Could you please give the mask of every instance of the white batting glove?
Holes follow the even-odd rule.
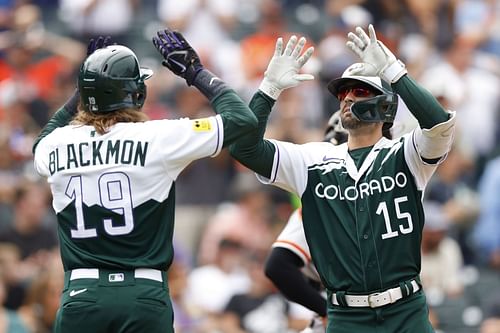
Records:
[[[275,52],[264,74],[264,78],[259,87],[260,90],[270,97],[276,100],[284,89],[290,88],[296,86],[303,81],[313,80],[314,76],[310,74],[298,74],[299,71],[312,55],[314,48],[310,47],[301,55],[303,49],[306,42],[306,38],[302,37],[297,41],[297,36],[292,36],[288,42],[284,52],[282,51],[283,47],[283,39],[278,37],[276,44]]]
[[[378,76],[377,71],[377,70],[373,65],[366,63],[354,63],[346,69],[344,73],[341,75],[352,76]]]
[[[404,64],[399,60],[395,56],[384,44],[377,39],[373,25],[370,24],[368,28],[369,35],[360,27],[355,27],[356,34],[350,31],[347,36],[349,40],[345,45],[360,57],[362,61],[375,67],[378,76],[388,83],[393,83],[399,80],[407,71]]]

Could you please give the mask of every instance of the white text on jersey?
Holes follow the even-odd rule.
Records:
[[[394,177],[390,176],[383,176],[379,179],[373,179],[368,182],[362,182],[357,185],[359,186],[349,186],[344,189],[337,185],[331,184],[326,186],[322,183],[318,183],[315,187],[315,193],[317,197],[329,200],[344,200],[353,201],[358,199],[359,196],[362,199],[376,193],[380,193],[389,192],[393,190],[395,186],[403,189],[407,183],[407,176],[402,172],[398,172]]]

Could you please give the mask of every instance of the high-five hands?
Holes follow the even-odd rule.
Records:
[[[185,79],[188,85],[192,85],[197,74],[204,68],[197,53],[186,40],[181,33],[167,29],[157,31],[157,36],[152,37],[153,44],[163,57],[162,64],[169,69],[175,74]]]
[[[407,71],[404,64],[399,60],[395,56],[384,44],[377,39],[374,28],[371,24],[368,27],[368,34],[360,27],[356,27],[355,32],[349,32],[347,36],[349,41],[345,45],[359,56],[362,61],[374,67],[378,76],[388,83],[393,83],[399,80]]]
[[[259,89],[267,95],[276,100],[281,92],[285,89],[296,86],[303,81],[313,80],[314,76],[310,74],[299,74],[300,70],[313,54],[314,48],[310,46],[303,54],[302,51],[306,42],[306,38],[302,37],[297,41],[297,36],[292,36],[288,42],[283,52],[283,38],[278,38],[276,43],[275,52],[264,74],[264,78],[260,85]]]

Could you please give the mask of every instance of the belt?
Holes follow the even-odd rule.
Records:
[[[403,298],[401,287],[397,287],[381,292],[374,293],[367,295],[345,295],[345,300],[348,307],[367,307],[374,308],[383,306],[394,303],[399,300]],[[407,295],[417,292],[420,288],[420,287],[416,280],[411,280],[412,290],[408,290]],[[333,305],[341,305],[337,299],[337,295],[333,293],[331,298]],[[405,288],[409,289],[408,287]]]
[[[162,271],[154,269],[148,268],[138,268],[133,271],[135,279],[136,278],[154,280],[154,281],[163,282]],[[70,281],[78,279],[99,279],[99,269],[95,268],[82,268],[78,269],[73,269],[70,274]],[[115,273],[108,273],[108,279],[110,282],[117,281],[115,282],[123,281],[125,270],[122,274],[118,271]]]

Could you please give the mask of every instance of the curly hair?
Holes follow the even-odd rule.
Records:
[[[88,125],[93,126],[98,134],[102,135],[108,132],[108,129],[112,126],[117,123],[124,122],[143,122],[149,120],[148,116],[146,114],[135,109],[130,108],[128,109],[123,109],[105,113],[94,113],[86,111],[80,109],[71,122],[72,125]]]

